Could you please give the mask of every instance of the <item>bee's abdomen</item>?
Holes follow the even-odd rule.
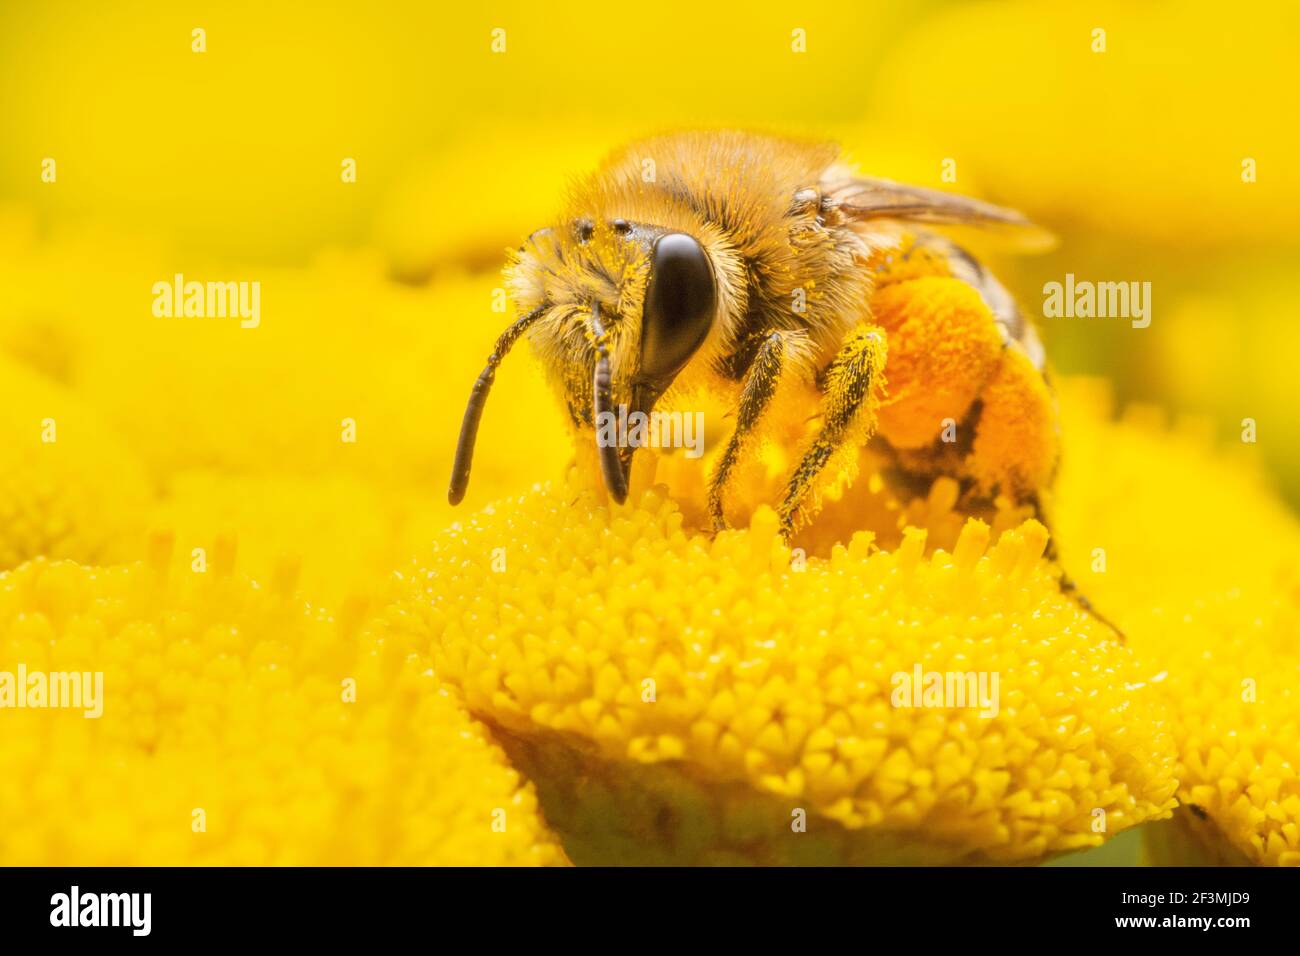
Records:
[[[917,237],[917,243],[929,246],[944,256],[954,277],[970,285],[978,292],[995,319],[1007,343],[1014,342],[1022,348],[1034,366],[1041,372],[1045,370],[1045,350],[1033,324],[1025,318],[1015,300],[997,278],[966,250],[945,237],[929,234]]]

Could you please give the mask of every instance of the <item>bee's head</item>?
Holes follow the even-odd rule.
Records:
[[[533,233],[516,254],[507,271],[510,288],[521,314],[543,306],[548,313],[529,336],[550,368],[558,371],[576,364],[584,379],[592,378],[596,353],[591,313],[598,311],[610,359],[616,397],[630,400],[633,389],[651,390],[656,399],[700,348],[714,325],[718,298],[713,267],[702,243],[688,234],[623,219],[595,222],[586,217]],[[573,409],[579,422],[591,424],[592,409]]]
[[[602,413],[616,414],[620,405],[648,414],[707,339],[717,319],[719,297],[714,266],[702,243],[687,233],[618,218],[602,221],[579,217],[562,225],[534,232],[512,257],[506,271],[508,284],[525,327],[504,343],[507,348],[525,330],[562,393],[570,418],[577,427],[597,427]],[[487,386],[477,387],[466,413],[450,497],[458,501],[468,477],[469,454]],[[632,449],[599,446],[600,461],[610,495],[621,502],[626,495],[626,473]],[[492,371],[504,351],[500,342],[488,367]]]

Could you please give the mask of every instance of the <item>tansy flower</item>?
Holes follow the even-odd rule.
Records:
[[[0,863],[13,864],[545,864],[565,861],[537,814],[536,797],[483,732],[427,673],[402,673],[387,679],[357,651],[355,606],[337,621],[293,598],[293,567],[282,567],[267,587],[232,573],[233,553],[225,542],[206,555],[206,571],[170,566],[165,543],[156,542],[153,562],[104,569],[40,560],[0,575],[0,695],[7,675],[59,672],[102,672],[102,716],[87,719],[81,709],[18,708],[12,697],[1,712],[0,779]]]
[[[32,557],[70,558],[91,563],[118,560],[130,553],[134,538],[142,532],[153,493],[141,464],[117,439],[102,418],[59,385],[0,356],[0,570],[11,568]]]
[[[1238,859],[1267,864],[1300,865],[1300,615],[1300,525],[1278,499],[1255,459],[1257,445],[1240,442],[1235,450],[1216,450],[1205,429],[1190,421],[1171,431],[1154,409],[1132,408],[1119,422],[1108,422],[1105,387],[1078,381],[1065,392],[1067,451],[1058,488],[1058,529],[1063,559],[1089,597],[1120,624],[1151,678],[1168,702],[1179,753],[1179,810],[1173,823],[1155,831],[1149,848],[1156,862]]]
[[[576,862],[953,863],[1027,861],[1100,843],[1105,836],[1172,810],[1174,751],[1164,706],[1127,649],[1063,595],[1041,554],[1047,538],[1042,526],[1030,521],[990,547],[987,525],[969,522],[953,550],[925,556],[925,533],[910,531],[896,552],[873,552],[870,534],[859,534],[826,559],[798,559],[778,538],[774,513],[762,508],[749,529],[708,538],[683,532],[681,514],[659,491],[612,515],[573,486],[508,499],[453,528],[402,574],[398,599],[379,625],[390,666],[427,667],[458,688],[470,709],[494,727],[517,765],[536,780],[546,811]],[[997,675],[996,701],[983,709],[899,699],[900,680],[919,672]]]

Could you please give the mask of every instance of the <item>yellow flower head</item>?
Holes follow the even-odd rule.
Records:
[[[537,781],[548,815],[579,862],[943,862],[1022,861],[1100,843],[1104,835],[1167,813],[1172,808],[1174,752],[1166,713],[1125,648],[1063,595],[1041,554],[1047,539],[1043,526],[1029,521],[988,549],[989,529],[976,520],[966,526],[952,553],[924,554],[925,533],[911,530],[895,552],[872,552],[871,535],[859,535],[825,559],[803,558],[781,543],[772,511],[760,509],[751,528],[707,538],[683,533],[681,513],[657,491],[612,516],[589,495],[569,487],[506,500],[446,534],[404,574],[401,599],[383,616],[388,656],[402,661],[408,653],[459,689],[470,709],[498,729],[509,753]],[[938,699],[906,696],[900,688],[919,671],[996,681],[992,701]]]
[[[0,820],[0,864],[534,864],[564,862],[538,815],[533,791],[429,674],[381,682],[374,667],[355,652],[356,607],[338,621],[292,598],[293,568],[283,568],[267,587],[232,573],[233,553],[226,544],[204,556],[205,570],[170,570],[164,544],[152,562],[105,569],[39,560],[0,576],[0,701],[9,693],[0,736]],[[14,677],[71,672],[102,675],[98,717],[85,717],[85,709],[39,706],[31,686],[18,691]]]
[[[1300,527],[1264,477],[1251,442],[1238,443],[1236,451],[1216,449],[1201,424],[1188,421],[1171,430],[1153,409],[1135,407],[1117,422],[1108,421],[1106,389],[1096,383],[1074,382],[1065,391],[1067,451],[1058,488],[1057,526],[1064,560],[1088,595],[1119,623],[1168,702],[1180,756],[1178,821],[1154,833],[1153,858],[1164,863],[1187,859],[1189,839],[1196,859],[1245,859],[1257,863],[1300,865],[1300,587]],[[1182,838],[1183,849],[1170,849],[1169,835]]]
[[[11,568],[33,557],[69,558],[94,563],[121,559],[143,527],[152,495],[144,469],[130,452],[119,443],[101,417],[60,386],[0,356],[0,570]]]

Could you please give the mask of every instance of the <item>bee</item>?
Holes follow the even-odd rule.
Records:
[[[787,541],[810,517],[816,485],[836,457],[868,444],[883,455],[894,478],[919,483],[950,474],[970,497],[1005,497],[1041,512],[1039,494],[1051,484],[1059,452],[1057,416],[1041,341],[1008,292],[982,264],[931,225],[986,225],[1030,229],[1027,219],[1015,211],[953,194],[858,175],[831,144],[731,131],[695,131],[650,138],[615,153],[591,176],[574,187],[560,222],[532,233],[506,264],[507,285],[520,317],[502,333],[470,395],[455,455],[448,500],[457,505],[466,491],[478,425],[499,364],[519,338],[529,338],[579,435],[595,435],[595,452],[608,497],[621,504],[627,496],[633,447],[599,439],[597,424],[606,413],[651,413],[659,402],[701,391],[723,397],[734,425],[707,478],[707,512],[714,529],[725,528],[728,488],[785,383],[792,383],[810,398],[802,417],[820,420],[789,472],[776,508]],[[906,296],[890,290],[925,278],[958,279],[967,301],[927,304],[911,285]]]

